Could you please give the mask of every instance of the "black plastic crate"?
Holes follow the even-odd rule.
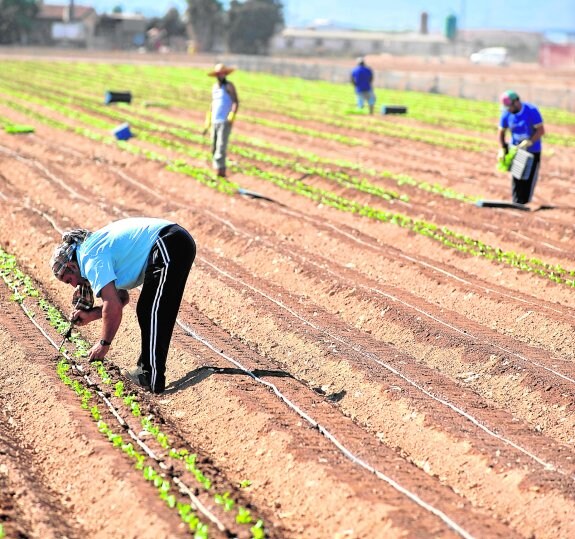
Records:
[[[408,110],[406,106],[391,105],[384,105],[381,109],[381,114],[405,114],[409,111]]]

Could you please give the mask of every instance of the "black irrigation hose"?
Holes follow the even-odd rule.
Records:
[[[259,199],[271,202],[282,205],[284,205],[271,198],[253,191],[242,188],[238,188],[237,191],[238,194],[244,196],[251,197],[249,198]]]

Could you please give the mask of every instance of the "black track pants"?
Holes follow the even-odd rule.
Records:
[[[188,275],[196,254],[195,242],[189,233],[179,225],[170,225],[162,230],[149,256],[142,289],[136,310],[141,332],[141,354],[138,363],[142,368],[153,392],[160,393],[165,390],[165,378],[166,360],[173,331]]]

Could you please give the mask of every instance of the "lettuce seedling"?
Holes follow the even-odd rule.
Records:
[[[264,523],[262,519],[258,520],[256,524],[250,528],[250,531],[252,535],[252,539],[264,539],[265,537],[265,532]]]
[[[215,502],[220,505],[222,505],[225,511],[229,511],[233,509],[235,502],[234,500],[230,498],[230,493],[228,492],[223,493],[225,494],[216,494],[214,497]]]
[[[239,506],[238,509],[238,513],[236,516],[236,522],[240,524],[246,524],[251,523],[253,519],[252,518],[250,510],[246,508]]]

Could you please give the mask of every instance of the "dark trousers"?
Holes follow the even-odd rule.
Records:
[[[538,178],[540,162],[540,152],[531,154],[535,157],[528,179],[523,180],[512,177],[512,199],[514,203],[525,204],[531,201]]]
[[[136,311],[141,331],[141,354],[138,363],[142,368],[153,392],[160,393],[165,390],[165,373],[168,350],[188,275],[196,254],[195,242],[189,233],[179,225],[170,225],[162,230],[148,258],[143,285]]]

